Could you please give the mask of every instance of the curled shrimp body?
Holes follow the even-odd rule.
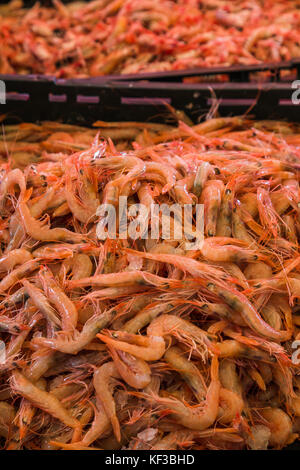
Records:
[[[150,324],[147,329],[147,335],[160,336],[172,335],[176,336],[179,340],[184,341],[185,337],[189,337],[199,346],[204,348],[204,353],[206,350],[206,348],[214,350],[213,345],[210,339],[208,334],[195,325],[188,321],[174,315],[167,314],[163,314],[155,319]]]
[[[200,403],[205,398],[206,392],[206,386],[203,378],[199,370],[192,362],[187,360],[184,356],[182,351],[178,347],[174,346],[166,351],[164,358],[168,364],[182,376],[189,386]]]
[[[110,352],[114,363],[120,375],[126,383],[132,387],[138,389],[142,389],[146,387],[151,381],[151,372],[150,368],[146,362],[127,353],[113,348],[109,347]]]
[[[186,430],[182,431],[176,431],[170,432],[165,436],[155,443],[151,449],[152,450],[176,450],[180,444],[182,441],[182,443],[189,442],[192,440],[193,436],[193,432],[190,430]]]
[[[18,208],[19,214],[26,233],[36,240],[45,241],[64,241],[74,243],[82,241],[84,238],[84,236],[80,234],[72,232],[64,228],[55,228],[51,229],[47,227],[42,226],[41,222],[37,220],[31,216],[30,211],[27,205],[24,201],[20,201]]]
[[[271,431],[271,435],[269,440],[270,444],[276,447],[280,448],[287,444],[288,441],[292,434],[292,422],[290,418],[282,409],[278,408],[269,408],[261,410],[260,409],[260,413],[265,420],[267,425]]]
[[[208,283],[207,288],[215,293],[221,298],[234,310],[239,312],[244,320],[251,329],[261,335],[267,338],[279,341],[283,341],[287,339],[290,335],[287,331],[278,331],[274,330],[271,326],[266,323],[259,314],[254,307],[245,296],[238,291],[234,289],[230,290],[226,287],[215,285],[217,284]]]
[[[92,274],[93,269],[93,265],[91,260],[88,254],[82,253],[78,253],[80,254],[75,254],[72,258],[68,258],[62,263],[60,276],[63,280],[71,270],[71,278],[74,280],[80,279],[88,277]]]
[[[174,187],[175,198],[178,203],[183,204],[193,204],[193,197],[189,194],[188,190],[191,185],[191,180],[194,178],[190,176],[186,176],[188,177],[182,179],[182,180],[177,181]]]
[[[93,381],[93,382],[97,396],[96,402],[94,419],[89,430],[85,434],[82,440],[77,442],[84,446],[88,446],[103,435],[103,434],[109,430],[111,426],[109,418],[106,413],[100,400],[99,397],[101,386],[99,387],[97,379]]]
[[[71,416],[70,414],[56,398],[49,393],[42,390],[33,384],[20,372],[16,370],[12,376],[12,386],[15,392],[22,396],[39,408],[45,411],[64,423],[65,425],[74,429],[74,433],[73,438],[77,440],[81,432],[81,426],[79,421]]]
[[[148,306],[143,309],[132,318],[125,323],[122,329],[128,333],[135,334],[144,327],[150,324],[156,317],[172,307],[172,304],[168,304],[162,305],[161,304],[151,307]]]
[[[289,277],[285,278],[277,275],[271,279],[263,279],[259,282],[255,282],[254,286],[259,294],[261,292],[265,293],[269,291],[280,292],[289,292],[290,296],[298,298],[300,295],[300,279],[293,277]]]
[[[3,256],[0,259],[0,272],[11,271],[16,265],[21,264],[32,259],[33,258],[30,252],[24,249],[16,249],[7,253]]]
[[[13,425],[16,416],[16,412],[14,406],[4,401],[0,401],[0,435],[6,439],[8,439],[10,431]]]
[[[282,326],[282,321],[280,313],[274,304],[270,303],[266,304],[261,310],[261,313],[265,321],[276,330],[280,330]]]
[[[29,209],[32,216],[36,218],[41,216],[43,213],[45,211],[50,207],[53,199],[56,193],[58,188],[56,187],[59,185],[54,185],[48,189],[47,190],[44,194],[37,198],[32,200],[29,206]]]
[[[23,172],[19,169],[14,169],[10,171],[9,171],[4,177],[1,182],[0,189],[0,207],[3,208],[4,200],[6,196],[12,188],[16,185],[18,185],[20,190],[20,194],[19,198],[23,196],[26,190],[26,183],[25,178]]]
[[[17,418],[18,418],[20,439],[22,439],[21,440],[25,438],[28,432],[28,429],[31,423],[36,412],[36,409],[30,402],[23,398],[22,401]],[[46,384],[47,386],[45,379],[41,379],[35,383],[36,387],[40,388],[40,389],[45,391],[46,389]]]
[[[212,357],[211,370],[211,381],[208,387],[205,402],[204,404],[195,406],[187,406],[182,402],[176,399],[159,397],[154,397],[151,401],[159,405],[160,408],[167,409],[171,412],[172,418],[178,423],[189,429],[197,430],[201,431],[206,429],[213,424],[218,414],[219,402],[220,384],[218,374],[218,360],[216,356]]]
[[[120,176],[113,180],[107,183],[103,192],[103,197],[102,204],[110,204],[114,206],[118,206],[118,198],[121,194],[122,190],[126,185],[139,177],[144,174],[145,168],[143,162],[140,162],[138,167],[132,169],[125,175]]]
[[[270,279],[272,276],[272,268],[267,264],[261,261],[258,261],[254,263],[249,263],[244,270],[244,274],[248,280],[255,279]]]
[[[244,194],[239,198],[241,203],[241,207],[245,209],[251,216],[251,217],[255,218],[258,213],[258,206],[257,197],[255,193],[247,193],[245,194]]]
[[[100,248],[92,244],[84,243],[80,244],[62,243],[49,243],[39,247],[35,249],[32,253],[34,258],[39,258],[48,260],[65,259],[74,256],[74,254],[78,254],[83,253],[89,255],[95,255],[99,254]]]
[[[51,338],[39,337],[32,338],[32,343],[39,346],[53,349],[68,354],[76,354],[83,349],[95,338],[97,333],[108,324],[112,317],[112,312],[107,312],[99,315],[97,314],[88,319],[85,323],[83,328],[80,332],[76,329],[68,334],[63,334],[63,332]]]
[[[6,291],[16,283],[20,281],[23,278],[30,274],[37,269],[38,269],[39,265],[39,260],[37,259],[31,259],[23,264],[22,264],[18,267],[14,269],[8,274],[0,281],[0,292],[4,292]]]
[[[79,172],[79,179],[78,183],[82,185],[78,192],[78,198],[73,189],[73,184],[70,172],[66,172],[66,176],[65,195],[67,204],[75,218],[76,218],[82,223],[86,224],[92,221],[96,214],[96,211],[99,205],[98,195],[94,188],[92,183],[88,180],[88,175],[81,176],[81,170]],[[82,173],[84,173],[83,169]]]
[[[162,164],[160,162],[159,164],[155,162],[149,162],[145,163],[145,173],[154,174],[156,174],[162,178],[165,183],[162,189],[162,194],[166,193],[175,185],[176,177],[175,170],[173,169],[172,168],[170,172],[170,167]]]
[[[165,351],[165,342],[163,338],[168,335],[173,335],[182,341],[186,341],[189,345],[189,336],[194,341],[190,341],[191,345],[195,347],[200,347],[200,353],[205,355],[208,348],[214,349],[213,345],[205,332],[196,326],[189,322],[173,315],[164,314],[153,320],[147,329],[147,336],[137,335],[126,333],[121,331],[98,334],[97,337],[114,348],[122,350],[147,361],[157,360],[162,357]]]
[[[160,359],[163,355],[165,351],[165,342],[163,338],[159,336],[152,336],[148,335],[146,336],[130,334],[125,332],[119,331],[114,331],[111,335],[105,334],[106,332],[104,330],[102,334],[97,334],[97,337],[107,344],[114,348],[128,353],[134,356],[147,361],[152,361]]]
[[[243,357],[247,359],[250,359],[258,361],[264,361],[268,363],[274,362],[275,359],[270,356],[267,352],[260,349],[243,344],[235,340],[225,340],[217,344],[218,349],[220,357],[225,358],[232,358]]]
[[[95,371],[93,380],[95,389],[105,411],[108,417],[111,422],[116,438],[119,442],[121,439],[121,434],[119,421],[117,417],[115,403],[110,389],[111,387],[111,378],[120,378],[119,372],[113,362],[108,362],[103,365]]]
[[[62,322],[62,329],[66,332],[73,331],[76,327],[78,319],[78,313],[77,309],[75,305],[68,296],[64,293],[50,273],[50,271],[46,269],[42,269],[39,274],[41,282],[46,293],[50,301],[54,304],[61,316]]]
[[[218,421],[222,424],[229,424],[233,422],[236,418],[240,416],[244,408],[244,402],[242,398],[238,395],[232,391],[221,387],[220,392],[220,406],[218,416]]]
[[[61,322],[53,308],[51,306],[46,297],[39,288],[34,285],[26,280],[22,280],[22,283],[28,296],[32,299],[33,304],[41,311],[47,320],[57,327],[61,327]]]
[[[224,359],[220,362],[220,379],[222,386],[226,389],[230,390],[236,394],[236,395],[241,396],[242,394],[242,388],[241,384],[240,379],[237,372],[237,368],[235,364],[232,360]]]

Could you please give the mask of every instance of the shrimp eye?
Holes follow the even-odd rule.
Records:
[[[118,338],[118,334],[116,333],[112,333],[112,335],[114,338]]]
[[[230,189],[226,189],[225,192],[226,196],[227,195],[231,194],[231,190]]]
[[[208,283],[207,286],[207,288],[211,288],[215,287],[213,283]]]
[[[220,175],[221,173],[220,169],[216,167],[215,168],[214,170],[216,175]]]

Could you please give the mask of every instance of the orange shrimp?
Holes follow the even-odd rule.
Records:
[[[53,276],[51,275],[49,270],[45,268],[42,268],[39,273],[39,277],[43,286],[44,290],[50,301],[54,304],[61,316],[62,327],[63,331],[68,332],[73,331],[76,327],[78,319],[78,313],[77,309],[75,305],[71,300],[62,290],[58,285]]]
[[[151,402],[157,404],[160,408],[167,409],[171,414],[175,421],[189,429],[199,430],[199,431],[207,429],[215,420],[217,416],[219,404],[220,385],[218,373],[218,360],[216,356],[213,356],[211,364],[211,381],[207,391],[205,403],[201,405],[193,406],[188,406],[176,399],[172,398],[165,398],[156,396],[148,398]]]
[[[46,227],[43,227],[40,221],[31,216],[30,211],[27,205],[24,201],[20,201],[18,205],[18,210],[22,223],[27,234],[31,236],[33,239],[43,241],[64,241],[74,243],[83,241],[85,237],[80,234],[72,232],[64,228],[55,228],[51,229]]]
[[[206,236],[212,237],[216,236],[217,223],[219,212],[221,206],[222,196],[224,189],[224,185],[222,181],[218,180],[209,180],[205,185],[202,192],[200,202],[204,204],[204,210],[205,220],[204,227]]]
[[[22,396],[39,408],[45,411],[61,421],[67,426],[72,428],[74,431],[73,439],[77,440],[81,433],[81,426],[79,421],[71,416],[70,414],[56,398],[47,392],[38,388],[34,385],[19,371],[15,370],[12,376],[12,386],[14,391]]]

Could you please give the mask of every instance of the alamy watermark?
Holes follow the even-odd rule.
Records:
[[[0,340],[0,364],[4,364],[6,361],[6,351],[5,344],[4,342]]]
[[[293,81],[291,86],[293,90],[294,88],[295,90],[292,94],[292,95],[291,99],[293,104],[296,105],[300,104],[300,80],[297,80]]]
[[[300,340],[296,340],[292,343],[291,347],[294,351],[292,354],[291,359],[293,364],[297,365],[300,364]]]
[[[6,104],[6,86],[4,81],[0,80],[0,104]]]
[[[96,231],[97,236],[99,240],[112,239],[125,239],[130,238],[133,240],[141,239],[164,240],[176,240],[184,242],[186,250],[196,250],[201,249],[204,239],[204,204],[198,204],[194,205],[190,204],[181,205],[176,203],[171,205],[165,204],[153,204],[149,207],[139,203],[128,205],[127,196],[122,196],[119,198],[118,209],[113,204],[101,204],[98,208],[96,214],[99,218]]]

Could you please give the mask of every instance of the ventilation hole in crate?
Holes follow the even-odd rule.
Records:
[[[257,101],[256,99],[229,99],[223,98],[219,99],[217,98],[218,103],[219,103],[224,106],[249,106],[254,105],[258,102]],[[207,100],[207,105],[212,105],[214,102],[215,104],[215,99],[209,98]]]
[[[279,101],[279,105],[282,106],[290,106],[294,104],[291,99],[280,99]]]
[[[130,105],[158,105],[171,104],[172,101],[171,98],[147,98],[127,97],[122,97],[121,100],[121,104]]]
[[[280,81],[283,81],[288,82],[297,79],[297,68],[294,68],[290,69],[286,69],[280,70]]]
[[[191,84],[200,83],[208,83],[206,82],[213,83],[220,83],[229,82],[229,76],[225,74],[213,74],[211,75],[203,75],[187,77],[183,77],[182,82],[185,83]]]
[[[98,96],[91,96],[77,95],[76,99],[77,103],[88,104],[98,104],[100,101],[100,97]]]
[[[65,94],[58,95],[50,93],[48,96],[50,102],[55,102],[62,103],[67,101],[67,95]]]
[[[16,101],[20,101],[24,102],[29,101],[30,97],[31,96],[27,93],[23,93],[7,92],[6,94],[6,98],[7,100]]]

